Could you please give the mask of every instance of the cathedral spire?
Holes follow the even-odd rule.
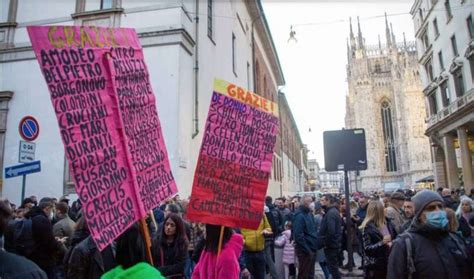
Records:
[[[385,29],[386,34],[387,48],[391,48],[392,44],[391,43],[391,38],[390,31],[387,18],[387,14],[385,11],[385,19],[386,31]]]
[[[351,53],[350,47],[349,44],[349,40],[350,39],[346,38],[347,52],[347,58],[348,62],[350,61]]]
[[[378,34],[378,42],[379,50],[383,49],[382,48],[381,43],[380,34]]]
[[[359,18],[357,15],[358,31],[358,45],[359,49],[363,49],[364,48],[364,44],[361,30]]]
[[[395,37],[393,30],[392,22],[391,24],[390,22],[391,36],[392,41],[392,45],[396,50],[397,46],[397,45]]]
[[[354,50],[356,49],[356,43],[354,35],[352,26],[352,22],[351,17],[349,18],[350,24],[350,45],[353,51]]]
[[[405,34],[405,32],[403,32],[403,39],[405,51],[407,48],[407,44]]]

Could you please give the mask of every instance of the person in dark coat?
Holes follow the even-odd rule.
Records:
[[[6,251],[0,246],[0,278],[15,279],[46,279],[47,277],[46,273],[42,270],[33,262],[25,258]],[[0,200],[0,238],[2,238],[6,230],[8,225],[8,221],[11,216],[11,210],[8,205],[4,200]]]
[[[371,201],[368,206],[367,214],[365,219],[360,228],[362,232],[363,246],[363,253],[365,265],[364,266],[365,274],[367,279],[373,279],[386,278],[388,259],[392,242],[396,238],[397,234],[395,228],[389,219],[385,217],[384,206],[380,201]]]
[[[389,258],[387,279],[419,278],[442,279],[454,278],[459,279],[472,279],[473,274],[471,268],[472,260],[467,253],[463,240],[456,234],[448,232],[448,221],[443,200],[440,195],[435,192],[428,190],[422,190],[412,198],[415,208],[415,215],[412,225],[408,231],[400,236],[394,241]]]
[[[33,207],[24,217],[32,219],[32,236],[35,244],[31,253],[28,257],[42,269],[43,269],[49,278],[54,278],[55,274],[54,268],[56,263],[56,259],[64,256],[66,249],[64,245],[56,240],[53,233],[53,227],[51,221],[53,214],[53,203],[51,199],[47,198],[43,198],[37,207]]]
[[[188,242],[185,231],[183,219],[177,214],[171,213],[166,216],[160,232],[153,242],[152,249],[153,258],[155,267],[160,271],[163,276],[176,276],[173,278],[179,278],[184,277],[185,265],[186,258],[188,257]]]
[[[105,273],[115,267],[115,261],[113,255],[111,246],[107,246],[103,251],[99,251],[91,235],[86,222],[82,216],[77,222],[76,229],[72,236],[71,243],[71,247],[64,259],[65,265],[65,278],[78,279],[85,279],[100,278]]]
[[[339,264],[339,255],[341,247],[342,237],[342,219],[336,206],[337,202],[336,198],[330,194],[324,194],[320,200],[321,206],[325,212],[318,234],[317,244],[318,248],[324,248],[328,268],[333,278],[333,279],[337,279],[341,278],[338,268]]]
[[[314,278],[317,247],[317,238],[315,221],[309,206],[312,202],[312,197],[306,194],[302,197],[300,206],[293,218],[293,236],[296,246],[296,252],[299,263],[299,267],[298,278]]]
[[[446,188],[444,188],[442,192],[442,196],[445,206],[450,208],[456,211],[459,204],[459,203],[455,201],[452,197],[452,194],[450,189]]]
[[[404,216],[406,220],[404,224],[402,225],[401,230],[402,233],[408,230],[413,220],[414,214],[414,206],[410,196],[407,196],[404,203]]]

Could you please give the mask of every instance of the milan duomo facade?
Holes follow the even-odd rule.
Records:
[[[349,90],[346,100],[346,113],[345,122],[346,128],[364,128],[366,135],[367,159],[368,170],[350,175],[352,190],[366,191],[379,190],[392,191],[398,188],[410,188],[415,186],[416,181],[432,174],[431,165],[429,140],[424,134],[426,127],[424,120],[426,115],[425,108],[425,101],[418,69],[416,46],[414,42],[406,42],[405,37],[402,43],[397,43],[391,27],[385,18],[386,28],[386,43],[382,44],[379,37],[379,43],[375,46],[366,46],[358,20],[358,35],[354,35],[351,22],[350,29],[350,37],[347,47],[347,78]]]

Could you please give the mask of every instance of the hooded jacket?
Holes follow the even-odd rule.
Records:
[[[282,262],[285,264],[294,264],[295,260],[294,246],[293,245],[291,241],[291,230],[285,230],[280,237],[276,240],[275,241],[275,245],[282,246],[283,246],[283,257]]]
[[[234,233],[229,240],[224,246],[218,259],[217,258],[217,254],[203,250],[199,261],[195,267],[192,275],[192,279],[223,278],[235,279],[239,278],[240,272],[239,262],[238,260],[243,248],[243,239],[241,235]]]
[[[409,274],[407,260],[407,247],[405,239],[410,236],[412,249],[412,257],[416,272],[412,273],[412,278],[449,279],[471,279],[473,274],[471,269],[472,261],[467,253],[464,245],[461,239],[455,234],[451,234],[445,229],[439,229],[426,224],[415,223],[413,223],[408,232],[401,235],[394,241],[389,258],[387,279],[401,279],[408,278]]]
[[[245,251],[254,252],[259,252],[264,250],[265,248],[264,243],[265,245],[265,239],[262,233],[262,231],[266,229],[271,231],[271,227],[265,215],[263,215],[262,221],[261,221],[257,230],[241,229],[241,233],[245,241]]]

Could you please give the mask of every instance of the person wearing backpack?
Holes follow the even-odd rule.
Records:
[[[442,279],[465,279],[472,278],[471,262],[472,260],[467,252],[463,240],[457,235],[448,231],[448,221],[446,212],[444,202],[441,196],[435,192],[428,190],[422,190],[412,198],[415,210],[415,215],[411,226],[408,231],[400,235],[393,243],[392,249],[389,258],[387,279],[419,278]]]
[[[54,204],[50,198],[44,198],[40,200],[39,205],[32,208],[25,216],[25,226],[31,221],[31,237],[33,241],[32,245],[28,236],[29,233],[27,229],[20,234],[23,234],[18,236],[16,231],[14,238],[20,240],[14,245],[16,246],[27,243],[24,247],[25,256],[37,264],[40,268],[44,270],[48,277],[50,279],[55,277],[55,271],[54,269],[57,257],[62,258],[67,250],[64,245],[56,240],[53,234],[53,227],[51,221],[53,214],[53,208]]]
[[[20,279],[46,279],[47,277],[45,273],[33,262],[25,258],[6,251],[0,246],[0,278]],[[0,199],[0,239],[7,230],[8,222],[11,216],[11,210],[9,204],[4,200]]]

